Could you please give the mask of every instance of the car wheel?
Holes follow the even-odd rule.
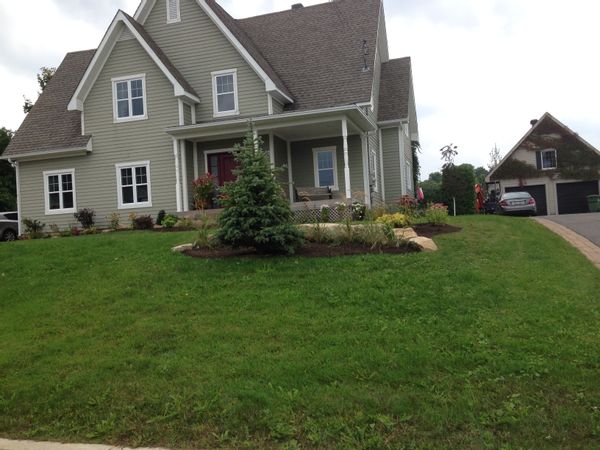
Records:
[[[4,241],[8,242],[12,242],[17,240],[17,233],[12,230],[6,230],[3,235],[2,237]]]

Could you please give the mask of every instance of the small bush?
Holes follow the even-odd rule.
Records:
[[[120,215],[117,213],[112,213],[108,218],[110,230],[117,231],[120,227]]]
[[[322,205],[320,209],[320,221],[324,223],[329,223],[331,218],[331,211],[329,206],[327,205]]]
[[[32,239],[39,239],[43,237],[43,231],[46,225],[38,220],[32,220],[27,218],[22,220],[22,222],[25,228],[25,234],[29,236]]]
[[[177,227],[187,229],[195,229],[197,228],[195,223],[192,219],[188,218],[180,218],[177,223]]]
[[[92,227],[91,228],[87,228],[83,230],[83,234],[86,235],[94,235],[99,233],[97,229],[98,228]]]
[[[130,228],[133,230],[137,228],[135,228],[135,223],[138,215],[132,212],[128,216],[130,224]]]
[[[89,229],[94,227],[95,223],[95,214],[94,210],[85,208],[80,210],[74,214],[74,218],[79,221],[79,222],[84,229]]]
[[[326,244],[333,243],[335,239],[334,233],[333,233],[327,228],[318,222],[313,225],[307,228],[305,234],[305,238],[307,241],[319,244]]]
[[[430,204],[427,209],[425,215],[425,220],[429,223],[436,225],[444,225],[448,223],[448,209],[445,205],[441,204]]]
[[[73,225],[72,225],[70,229],[71,236],[72,236],[76,237],[81,235],[81,231],[77,226]]]
[[[198,228],[198,233],[194,245],[195,248],[200,248],[209,249],[218,246],[218,242],[215,238],[210,232],[211,228],[207,217],[202,217],[200,220],[200,225]]]
[[[393,228],[406,228],[409,224],[409,218],[404,214],[398,213],[393,214],[387,214],[380,217],[376,220],[376,223],[390,226]]]
[[[157,216],[156,223],[157,225],[162,226],[163,224],[164,219],[166,216],[166,211],[164,210],[160,210]]]
[[[409,195],[404,195],[398,202],[399,212],[410,218],[416,215],[418,208],[418,203],[417,199]]]
[[[173,215],[169,214],[164,217],[162,221],[162,225],[164,228],[171,229],[175,227],[179,220],[178,217],[177,217]]]
[[[203,176],[193,181],[193,200],[195,208],[202,211],[208,208],[212,203],[215,191],[215,177],[208,173]]]
[[[366,205],[360,202],[357,201],[352,203],[352,215],[354,220],[357,221],[362,221],[366,218],[367,209]]]
[[[154,222],[152,217],[150,216],[141,216],[139,217],[135,217],[134,221],[134,227],[132,227],[136,230],[151,230],[154,226]]]
[[[60,234],[60,229],[58,225],[56,224],[51,224],[50,227],[51,232],[53,236],[59,236]]]

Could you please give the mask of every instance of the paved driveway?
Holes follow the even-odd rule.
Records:
[[[564,215],[560,216],[549,216],[544,218],[564,226],[583,236],[595,244],[600,247],[600,213],[594,213],[592,214]]]

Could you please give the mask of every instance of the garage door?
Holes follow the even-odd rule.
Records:
[[[557,186],[558,206],[559,214],[577,214],[589,212],[587,196],[592,195],[597,195],[599,192],[599,185],[598,181],[594,181],[590,182],[566,183],[559,183]]]
[[[538,215],[547,215],[547,208],[546,189],[545,185],[535,185],[533,186],[526,186],[520,187],[506,188],[505,192],[527,192],[536,200],[537,208]]]

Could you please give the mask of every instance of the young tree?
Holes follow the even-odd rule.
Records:
[[[440,149],[442,160],[445,161],[443,168],[449,167],[454,165],[454,160],[458,153],[457,149],[458,147],[453,144],[450,144],[445,146]]]
[[[41,90],[38,94],[38,97],[43,92],[54,75],[56,71],[56,68],[42,67],[37,75],[37,80]],[[26,114],[30,112],[33,107],[34,103],[27,97],[23,96],[24,102],[23,110]]]
[[[264,253],[283,254],[293,254],[303,244],[302,234],[298,228],[293,225],[291,208],[276,177],[278,171],[273,169],[267,154],[263,151],[261,139],[254,139],[252,131],[249,131],[242,145],[235,148],[234,153],[238,167],[234,172],[237,178],[234,182],[226,184],[221,190],[221,203],[225,208],[219,217],[219,228],[216,238],[222,243],[236,248],[250,247]]]
[[[0,211],[15,210],[16,208],[16,179],[15,170],[8,161],[0,160]],[[13,136],[13,132],[5,128],[0,128],[0,156],[2,154],[10,142]]]
[[[491,149],[490,156],[490,162],[488,166],[490,172],[496,168],[500,163],[502,159],[502,155],[499,150],[496,144],[492,150]]]
[[[475,180],[475,175],[473,166],[468,164],[457,166],[447,166],[443,169],[442,180],[442,194],[444,198],[444,203],[449,206],[451,211],[453,206],[454,200],[456,200],[456,211],[458,215],[469,214],[473,214],[475,210],[475,192],[474,188]]]

